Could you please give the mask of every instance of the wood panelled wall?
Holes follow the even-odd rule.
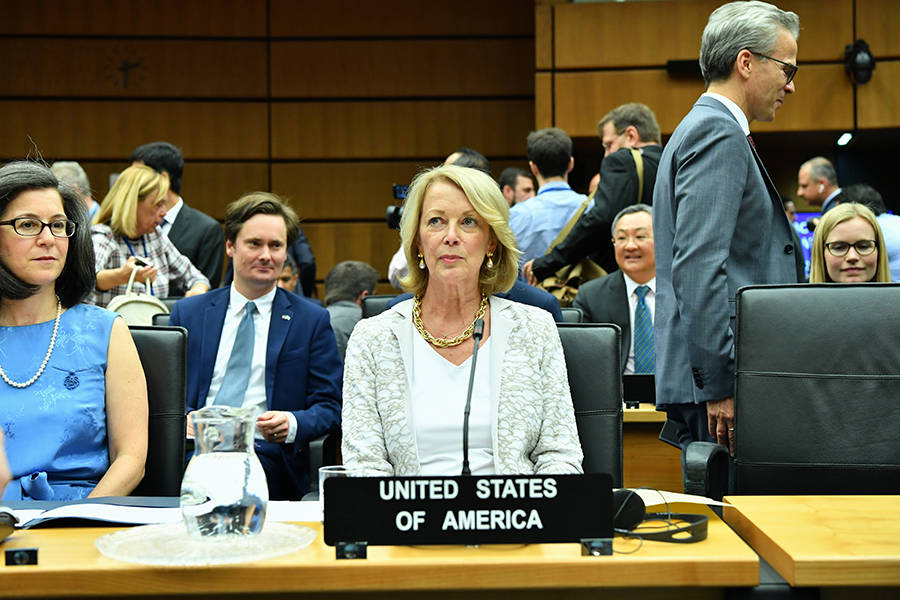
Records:
[[[702,76],[668,75],[665,64],[670,60],[697,60],[702,33],[709,16],[724,0],[674,0],[657,2],[599,3],[577,4],[549,2],[536,6],[536,89],[535,119],[537,127],[559,126],[575,138],[582,138],[582,147],[597,148],[597,121],[609,110],[628,101],[644,102],[655,111],[664,136],[671,133],[704,90]],[[795,79],[796,93],[789,97],[772,123],[752,123],[753,134],[762,133],[761,154],[784,196],[795,196],[797,167],[810,156],[834,153],[837,132],[900,127],[900,2],[893,0],[778,0],[778,7],[796,12],[801,20],[798,61],[801,68]],[[845,46],[860,38],[867,40],[878,63],[871,83],[856,89],[845,74],[844,61]],[[783,133],[818,132],[836,132],[833,136],[809,136],[808,141],[785,145]],[[771,139],[780,146],[765,150],[765,134],[780,132]]]
[[[494,176],[509,165],[525,166],[525,138],[534,125],[534,3],[530,0],[460,0],[450,5],[412,0],[158,0],[151,2],[33,0],[8,4],[0,24],[0,51],[8,58],[0,87],[0,159],[18,158],[39,151],[46,160],[78,160],[83,164],[99,199],[107,193],[109,174],[122,169],[135,146],[162,139],[182,147],[186,162],[182,194],[190,205],[222,220],[226,204],[248,191],[267,189],[291,198],[316,253],[320,281],[337,261],[352,259],[369,261],[386,278],[387,266],[400,238],[384,224],[385,208],[392,203],[391,184],[408,182],[420,167],[436,165],[459,146],[471,146],[491,158]]]

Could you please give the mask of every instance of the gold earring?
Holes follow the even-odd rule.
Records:
[[[425,269],[425,265],[424,260],[422,252],[418,253],[419,261],[419,265],[418,265],[420,270],[424,270]]]
[[[487,254],[488,260],[487,264],[487,268],[493,268],[494,265],[492,260],[493,252],[488,252]]]

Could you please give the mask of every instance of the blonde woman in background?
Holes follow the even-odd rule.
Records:
[[[168,297],[170,282],[179,281],[187,291],[185,296],[193,296],[209,291],[209,281],[187,258],[180,253],[158,227],[166,213],[164,201],[169,185],[168,175],[157,172],[149,167],[137,165],[127,168],[120,175],[101,205],[93,225],[93,243],[96,256],[97,284],[88,301],[104,307],[116,296],[124,294],[132,271],[138,269],[135,279],[134,292],[144,292],[146,282],[152,282],[152,294],[160,299]]]
[[[888,256],[882,232],[873,212],[864,205],[855,203],[842,203],[823,215],[815,231],[812,250],[810,277],[812,283],[891,282]]]

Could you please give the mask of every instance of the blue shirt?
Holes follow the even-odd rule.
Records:
[[[517,204],[510,210],[510,226],[516,237],[518,248],[523,253],[520,259],[523,263],[543,255],[565,225],[588,197],[577,193],[565,182],[550,182],[541,187],[536,196],[523,203]]]
[[[0,423],[6,435],[6,448],[13,478],[2,497],[3,500],[70,500],[84,498],[92,491],[109,467],[107,429],[105,409],[105,380],[109,340],[116,313],[97,307],[79,304],[62,313],[54,349],[44,371],[32,385],[19,389],[0,381]],[[34,325],[0,328],[0,363],[9,378],[17,382],[27,382],[38,370],[49,346],[54,324],[52,320]]]

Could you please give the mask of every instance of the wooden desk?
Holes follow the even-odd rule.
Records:
[[[567,599],[693,598],[698,599],[722,598],[725,586],[755,586],[759,579],[758,557],[721,519],[712,516],[707,541],[685,545],[646,542],[635,554],[582,558],[578,544],[467,547],[372,547],[366,560],[336,560],[334,548],[324,545],[320,523],[305,523],[320,534],[311,546],[290,555],[249,564],[197,568],[151,567],[123,563],[102,556],[94,547],[93,540],[115,529],[98,528],[29,530],[15,533],[2,547],[39,547],[39,566],[0,567],[0,597],[124,597],[128,595],[166,596],[198,596],[202,593],[264,598],[302,592],[304,599],[333,599],[346,592],[358,592],[352,597],[388,599],[430,597],[465,600],[477,598],[543,600],[564,594]],[[618,551],[637,549],[637,542],[617,538],[613,544]]]
[[[623,419],[623,478],[625,487],[636,487],[645,486],[668,491],[683,492],[683,483],[680,450],[658,439],[659,434],[666,419],[666,412],[656,411],[654,404],[642,404],[636,409],[625,409]]]
[[[792,586],[900,586],[900,496],[735,496],[724,499],[733,505],[724,509],[725,520]],[[854,593],[858,598],[861,591],[857,588]],[[865,597],[871,598],[867,589]]]

